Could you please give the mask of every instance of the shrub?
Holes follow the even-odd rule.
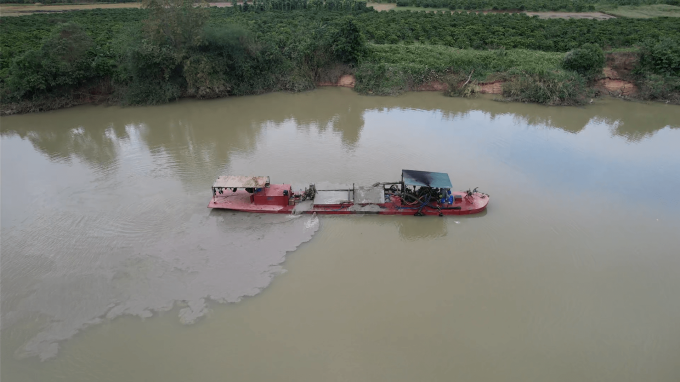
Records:
[[[572,50],[565,55],[562,66],[566,69],[574,71],[587,77],[594,77],[602,73],[605,62],[605,55],[601,48],[597,44],[583,44],[580,48]]]
[[[121,65],[118,76],[119,83],[123,88],[123,103],[128,104],[152,104],[165,103],[179,98],[185,85],[181,72],[181,67],[172,48],[168,46],[158,46],[146,40],[142,40],[127,49],[121,59]]]
[[[655,74],[648,74],[636,82],[639,89],[639,97],[646,100],[667,101],[675,103],[680,103],[680,78]]]
[[[393,66],[383,63],[365,63],[360,66],[356,73],[356,81],[355,90],[360,93],[364,94],[383,95],[396,95],[408,90],[408,86],[407,79],[403,71]]]
[[[342,20],[337,33],[335,35],[333,46],[333,51],[337,59],[343,63],[348,64],[357,64],[367,53],[366,42],[365,38],[361,33],[357,25],[351,17],[347,17]]]
[[[641,48],[639,64],[639,71],[648,71],[659,74],[680,76],[680,42],[676,39],[668,38],[664,38],[658,41],[649,40],[645,42]]]
[[[31,49],[15,59],[10,66],[7,81],[7,88],[15,98],[31,98],[53,92],[63,93],[81,85],[95,76],[89,53],[92,46],[92,40],[77,24],[71,23],[59,24],[55,29],[43,42],[42,46],[38,49]]]
[[[520,76],[511,81],[504,84],[502,92],[503,96],[512,101],[525,102],[534,102],[549,105],[578,105],[585,104],[587,94],[586,85],[583,77],[573,72],[545,72],[547,73]]]

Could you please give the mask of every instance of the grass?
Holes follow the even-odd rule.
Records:
[[[485,80],[483,76],[489,73],[506,72],[516,72],[539,73],[558,69],[565,53],[533,51],[520,49],[506,50],[483,50],[459,49],[438,45],[425,45],[421,44],[407,45],[395,44],[393,45],[372,45],[373,56],[371,61],[400,66],[410,72],[425,71],[429,70],[442,71],[452,68],[458,71],[469,72],[475,69],[475,78]]]
[[[539,74],[518,76],[503,85],[503,95],[507,101],[538,103],[548,105],[582,105],[586,103],[586,97],[592,92],[587,89],[585,79],[581,76],[574,72],[560,71]]]
[[[655,4],[653,5],[631,6],[623,6],[613,7],[609,5],[604,5],[597,7],[598,11],[619,17],[634,18],[643,18],[668,17],[680,17],[680,6],[675,6],[663,4]]]
[[[411,45],[396,44],[392,45],[371,45],[372,55],[357,68],[357,84],[355,89],[361,93],[388,95],[398,94],[430,81],[449,82],[452,76],[464,76],[478,82],[485,82],[508,79],[520,75],[542,75],[560,70],[560,65],[565,53],[546,52],[523,50],[485,50],[456,49],[444,46],[415,44]]]

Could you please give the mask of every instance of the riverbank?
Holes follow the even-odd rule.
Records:
[[[545,20],[520,14],[433,13],[417,12],[377,12],[361,2],[349,2],[346,9],[337,9],[331,2],[289,10],[256,8],[264,5],[242,5],[219,8],[195,8],[193,4],[178,8],[90,10],[2,19],[0,26],[0,91],[2,115],[49,110],[89,103],[117,103],[123,105],[161,104],[192,97],[201,99],[260,94],[278,91],[302,92],[319,86],[341,84],[366,95],[396,95],[409,91],[442,91],[451,96],[472,96],[478,93],[500,94],[507,100],[555,105],[583,105],[601,93],[648,100],[680,102],[680,78],[673,60],[678,47],[677,25],[670,20]],[[630,62],[619,69],[616,58],[604,74],[605,58],[601,47],[607,47],[614,57],[629,55]],[[566,63],[576,52],[587,53],[582,59]],[[186,13],[196,13],[195,21],[187,21]],[[168,31],[168,19],[179,27]],[[593,39],[585,31],[597,36],[598,44],[589,43]],[[281,8],[286,4],[275,2],[268,5]]]
[[[610,52],[606,54],[606,66],[600,74],[589,80],[560,68],[565,54],[519,50],[476,51],[425,45],[369,45],[370,58],[355,66],[345,65],[332,65],[318,71],[313,79],[302,80],[306,85],[295,89],[276,87],[242,95],[284,91],[303,91],[326,86],[346,87],[365,95],[382,95],[395,96],[407,92],[440,92],[451,97],[473,97],[477,94],[491,94],[500,96],[498,100],[540,103],[551,105],[582,105],[590,103],[598,96],[610,96],[631,100],[659,100],[666,103],[680,104],[680,92],[665,93],[665,98],[650,96],[643,77],[634,74],[634,70],[638,65],[639,53],[634,51]],[[111,79],[106,79],[60,96],[40,98],[26,101],[0,104],[0,115],[6,115],[40,112],[89,104],[119,104],[123,102]],[[176,98],[202,98],[198,95],[184,92]],[[528,97],[523,93],[537,91],[542,92],[538,96]]]
[[[456,58],[455,66],[451,66],[452,57],[441,56],[437,58],[448,63],[438,67],[431,52],[439,47],[420,46],[402,47],[379,46],[371,48],[376,49],[375,61],[366,63],[355,68],[339,66],[318,75],[325,80],[316,82],[305,90],[321,87],[341,87],[350,88],[363,95],[387,95],[396,96],[406,92],[440,92],[448,96],[459,97],[473,97],[477,94],[489,94],[501,96],[498,100],[519,101],[510,94],[512,85],[518,86],[521,78],[544,71],[558,71],[563,54],[547,54],[542,52],[512,51],[503,53],[501,62],[490,60],[489,56],[499,56],[497,52],[459,51],[448,49]],[[591,103],[597,96],[611,96],[633,101],[651,100],[649,96],[640,92],[640,88],[632,72],[637,64],[637,56],[629,52],[607,53],[607,64],[600,76],[588,82],[569,98],[546,103],[552,105],[577,105]],[[0,104],[0,116],[46,111],[84,105],[119,104],[121,101],[109,79],[95,86],[82,88],[67,95],[39,100]],[[398,49],[400,55],[412,53],[414,57],[409,58],[407,68],[390,61],[388,52]],[[662,102],[680,104],[680,97],[675,93],[675,98],[661,99]],[[194,95],[183,94],[180,98],[198,98]],[[417,61],[417,55],[426,62]],[[520,98],[519,102],[531,102]]]
[[[40,112],[68,108],[83,105],[116,105],[120,101],[112,94],[99,94],[84,92],[80,92],[69,96],[36,102],[32,101],[20,102],[0,105],[0,116]],[[589,95],[593,97],[602,96],[611,96],[628,100],[640,100],[638,88],[633,82],[616,77],[605,77],[595,82],[590,89]],[[466,95],[459,95],[465,97],[472,97],[478,94],[500,95],[499,100],[509,100],[502,97],[504,93],[504,87],[512,80],[496,80],[485,82],[473,82],[471,89]],[[407,88],[398,94],[405,92],[440,92],[447,95],[457,96],[451,92],[453,85],[464,88],[465,82],[458,82],[454,84],[440,80],[431,80]],[[315,87],[341,87],[353,89],[357,86],[357,77],[353,74],[343,74],[335,81],[318,82]],[[616,73],[610,68],[606,68],[604,73]],[[373,95],[373,91],[367,91],[366,95]],[[496,76],[502,76],[499,72]],[[181,97],[185,98],[196,98],[194,97]]]
[[[627,97],[632,99],[638,92],[638,88],[633,82],[622,79],[612,68],[605,68],[603,73],[605,77],[597,81],[594,88],[606,95],[617,97]],[[476,88],[474,93],[499,95],[503,94],[503,86],[507,81],[498,80],[487,82],[477,82],[475,85]],[[409,91],[424,91],[445,92],[449,90],[449,84],[442,81],[430,81],[417,86]],[[333,83],[329,82],[317,83],[318,88],[323,86],[354,88],[356,84],[356,76],[349,74],[340,77],[337,82]],[[462,86],[462,82],[457,85]]]

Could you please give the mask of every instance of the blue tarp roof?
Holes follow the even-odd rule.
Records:
[[[405,185],[419,186],[423,186],[435,188],[452,188],[451,182],[447,173],[442,173],[425,171],[409,170],[402,170],[402,176]]]

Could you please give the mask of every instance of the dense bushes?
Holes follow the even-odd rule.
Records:
[[[652,19],[571,20],[555,19],[544,20],[517,14],[490,14],[458,13],[430,14],[422,12],[376,12],[371,10],[333,11],[312,9],[293,11],[243,11],[236,8],[211,8],[209,24],[214,26],[239,25],[251,33],[255,41],[274,45],[291,57],[295,54],[291,49],[299,50],[300,43],[328,23],[337,26],[338,20],[348,15],[353,16],[355,25],[368,41],[379,44],[404,44],[421,43],[467,49],[525,49],[555,52],[567,52],[588,43],[594,43],[603,48],[631,47],[649,38],[658,39],[662,35],[674,40],[680,40],[680,23],[674,18]],[[149,11],[134,9],[111,9],[3,18],[0,24],[0,81],[5,78],[11,59],[32,48],[40,47],[42,39],[47,36],[57,23],[70,21],[78,23],[91,36],[99,55],[112,58],[112,45],[118,38],[126,23],[135,24],[147,17]]]
[[[507,51],[502,50],[490,51],[461,50],[438,46],[416,45],[409,46],[389,45],[387,46],[373,46],[374,52],[370,60],[359,67],[356,74],[357,80],[355,90],[361,93],[380,95],[393,95],[417,88],[421,85],[433,81],[446,83],[449,90],[445,93],[450,96],[467,96],[475,94],[477,83],[499,80],[506,81],[503,87],[503,94],[507,99],[522,102],[533,102],[552,105],[579,105],[585,103],[588,92],[585,78],[574,71],[567,71],[559,69],[565,54],[519,50]]]
[[[680,0],[598,0],[597,3],[604,3],[616,5],[633,6],[657,4],[680,5]]]
[[[541,19],[521,14],[436,13],[414,12],[376,12],[358,15],[357,19],[368,39],[379,44],[408,43],[417,42],[435,45],[445,45],[458,48],[491,49],[503,47],[507,49],[523,49],[566,52],[592,42],[604,48],[629,47],[642,42],[648,38],[658,38],[661,34],[680,41],[680,22],[673,18],[649,19],[620,19],[598,20],[576,19]]]
[[[258,93],[275,90],[296,91],[313,88],[315,81],[332,82],[342,74],[354,72],[357,78],[356,91],[373,94],[397,94],[430,81],[476,82],[513,79],[504,91],[511,99],[552,104],[578,104],[584,100],[584,79],[601,71],[604,59],[600,47],[629,47],[647,40],[642,49],[640,71],[645,79],[642,88],[649,99],[667,99],[677,91],[679,60],[680,23],[673,19],[637,20],[544,20],[517,14],[377,12],[353,6],[353,1],[316,2],[300,0],[292,3],[306,8],[290,11],[262,10],[281,6],[281,1],[259,2],[248,7],[210,8],[194,7],[192,0],[152,0],[146,9],[81,11],[55,15],[37,15],[3,19],[0,25],[0,80],[3,102],[28,101],[88,92],[89,88],[106,83],[124,103],[162,103],[184,96],[207,98]],[[331,11],[328,7],[345,9]]]
[[[595,10],[595,4],[604,3],[611,5],[638,5],[659,4],[680,5],[680,0],[549,0],[443,0],[396,0],[397,6],[411,6],[427,8],[447,8],[453,10],[507,10],[530,11],[552,11],[585,12]]]
[[[355,90],[361,93],[389,95],[396,94],[416,88],[420,85],[431,81],[448,82],[458,77],[478,81],[498,80],[519,75],[541,73],[558,70],[564,54],[521,50],[504,51],[506,50],[487,51],[454,49],[442,46],[416,45],[405,46],[401,45],[377,45],[372,47],[373,52],[370,58],[357,69],[357,80]]]
[[[339,17],[315,28],[308,24],[306,33],[287,36],[284,40],[255,35],[240,24],[218,19],[216,23],[209,23],[210,9],[195,6],[192,0],[152,0],[146,3],[148,19],[142,23],[119,24],[122,26],[110,41],[90,37],[83,28],[72,22],[57,25],[54,31],[36,48],[27,50],[14,60],[3,76],[3,102],[34,101],[57,97],[91,85],[94,79],[107,81],[115,86],[115,95],[125,104],[144,104],[163,103],[185,96],[204,98],[251,94],[275,90],[290,90],[297,91],[311,88],[326,72],[337,75],[343,74],[350,67],[357,64],[366,54],[366,41],[352,16]]]
[[[508,100],[522,102],[532,102],[550,105],[580,105],[586,103],[587,90],[584,78],[573,72],[559,72],[546,72],[541,74],[525,75],[519,76],[504,84],[502,94]]]
[[[638,64],[634,71],[636,78],[636,83],[639,89],[639,97],[643,99],[654,100],[664,100],[676,103],[680,103],[680,42],[676,39],[666,38],[662,38],[658,40],[648,40],[641,45]]]
[[[367,54],[365,38],[361,33],[358,27],[352,18],[346,17],[342,21],[338,30],[332,37],[331,44],[336,59],[345,64],[355,64],[359,62],[359,60]]]
[[[574,71],[589,78],[593,78],[601,74],[605,64],[605,57],[604,53],[600,47],[594,44],[584,44],[582,47],[572,50],[565,55],[562,65],[565,69]]]
[[[93,46],[91,38],[75,23],[66,23],[58,26],[49,37],[45,39],[40,49],[30,49],[15,59],[10,67],[6,85],[8,90],[14,99],[30,99],[45,93],[60,93],[69,92],[95,77],[95,69],[100,62],[97,58],[93,59],[91,50]],[[105,73],[110,68],[103,68]]]
[[[181,95],[210,98],[232,95],[255,94],[275,90],[288,90],[297,91],[313,88],[315,80],[321,70],[338,62],[355,64],[365,52],[365,43],[352,19],[343,19],[335,25],[315,31],[308,36],[303,36],[282,49],[266,41],[257,41],[250,32],[237,25],[207,25],[202,28],[202,33],[187,47],[182,48],[169,43],[153,44],[144,39],[133,49],[128,50],[122,83],[127,84],[125,100],[130,104],[166,102]]]
[[[647,71],[659,74],[680,76],[680,40],[666,37],[657,41],[653,40],[649,40],[642,44],[640,52],[640,59],[639,63],[641,71]]]
[[[553,0],[549,1],[545,0],[400,0],[396,2],[398,6],[411,6],[429,8],[447,8],[451,10],[508,10],[531,11],[565,11],[574,12],[591,11],[595,9],[593,1],[583,0]]]
[[[110,9],[108,10],[74,11],[60,14],[39,14],[16,17],[1,17],[0,22],[0,83],[6,79],[11,61],[31,49],[39,49],[43,43],[51,34],[58,25],[64,23],[75,23],[93,40],[92,54],[97,56],[112,59],[114,47],[120,36],[120,32],[125,29],[125,24],[138,24],[148,16],[148,11],[139,9]]]
[[[637,82],[639,90],[639,97],[646,100],[665,101],[676,103],[680,103],[680,78],[671,76],[645,73],[641,75]]]

